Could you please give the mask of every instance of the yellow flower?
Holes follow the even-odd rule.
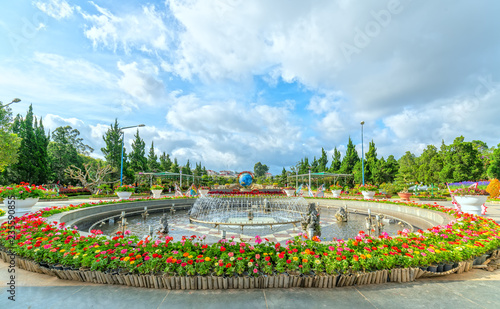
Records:
[[[134,264],[135,262],[136,261],[131,261],[130,264]]]
[[[434,251],[437,253],[441,253],[441,251],[437,249]]]
[[[33,251],[36,252],[40,250],[39,248],[38,248]]]
[[[366,254],[367,258],[371,258],[372,257],[371,254],[367,254],[367,256]]]
[[[297,257],[293,257],[293,259],[292,257],[293,261],[297,261],[300,259]]]
[[[95,250],[95,253],[97,253],[101,251],[102,250]]]
[[[85,256],[87,256],[87,254],[82,255]]]
[[[60,251],[61,253],[67,251],[65,249],[61,249]]]
[[[211,261],[211,258],[210,257],[206,257],[205,260],[207,262]]]
[[[78,258],[78,255],[76,255],[72,258],[74,259]]]
[[[265,253],[262,255],[266,256],[269,254],[267,253]]]
[[[188,257],[189,259],[193,258],[193,255],[189,255]]]
[[[316,264],[320,264],[322,262],[318,259],[316,259],[315,262]]]
[[[124,258],[124,261],[128,261],[130,258],[128,256]]]

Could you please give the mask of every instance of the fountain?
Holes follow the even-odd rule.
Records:
[[[201,197],[196,201],[191,210],[189,216],[190,221],[195,223],[208,224],[218,227],[222,225],[239,226],[242,228],[246,226],[271,226],[276,225],[291,224],[295,225],[303,220],[308,213],[308,206],[304,198],[229,198],[207,197]]]

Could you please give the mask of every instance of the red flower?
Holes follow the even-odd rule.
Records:
[[[227,268],[229,268],[233,265],[231,263],[227,263],[225,266]]]

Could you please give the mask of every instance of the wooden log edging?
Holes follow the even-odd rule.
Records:
[[[15,256],[16,267],[33,272],[57,277],[62,280],[69,280],[102,284],[123,285],[146,288],[176,290],[205,290],[228,289],[257,289],[302,287],[303,288],[332,288],[357,285],[380,284],[390,282],[395,282],[399,283],[412,282],[420,278],[443,276],[467,272],[473,269],[473,260],[459,262],[457,267],[448,271],[439,273],[431,272],[417,268],[397,268],[389,270],[381,270],[369,272],[361,272],[350,274],[328,275],[327,274],[313,275],[277,274],[273,275],[220,277],[216,276],[170,276],[166,274],[140,274],[94,271],[88,269],[72,270],[49,269],[34,261]],[[10,255],[6,252],[0,251],[1,258],[6,263]],[[500,256],[500,250],[495,250],[491,256]]]

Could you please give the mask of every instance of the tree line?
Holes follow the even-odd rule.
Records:
[[[71,166],[82,168],[85,163],[97,166],[110,165],[114,171],[107,176],[109,181],[117,181],[120,177],[120,173],[123,139],[117,118],[103,136],[105,146],[101,150],[106,160],[97,159],[90,156],[94,149],[85,143],[78,130],[68,126],[57,127],[53,132],[45,132],[42,120],[34,116],[32,106],[30,106],[25,117],[18,115],[13,118],[9,108],[0,103],[0,184],[27,182],[38,184],[50,183],[75,184],[76,181],[68,176],[66,169]],[[369,144],[364,161],[365,183],[376,184],[393,182],[408,183],[418,182],[426,184],[500,178],[500,143],[494,148],[479,140],[465,141],[464,136],[459,136],[448,146],[443,140],[440,146],[428,145],[419,156],[409,151],[397,160],[392,154],[386,158],[377,156],[377,149],[373,140]],[[189,160],[182,168],[177,160],[164,151],[158,158],[156,154],[153,140],[146,156],[146,143],[136,130],[129,154],[123,146],[123,174],[125,183],[135,183],[139,172],[169,172],[200,176],[206,184],[235,182],[223,177],[210,177],[200,161],[192,168]],[[322,147],[320,157],[310,160],[306,156],[288,170],[284,168],[280,175],[267,179],[264,174],[270,169],[259,161],[254,168],[257,183],[269,183],[276,182],[282,185],[287,185],[287,176],[312,172],[327,172],[341,174],[352,174],[351,183],[362,183],[362,166],[361,159],[350,137],[344,155],[335,146],[330,162],[326,151]]]
[[[68,166],[83,169],[84,164],[89,164],[96,167],[107,165],[111,166],[113,172],[107,175],[107,181],[112,182],[120,179],[121,162],[123,139],[117,119],[110,126],[103,137],[105,145],[101,150],[106,160],[97,159],[90,156],[94,149],[85,143],[78,130],[68,126],[57,127],[53,132],[45,132],[42,120],[34,116],[31,104],[24,118],[19,114],[13,118],[9,108],[0,107],[0,134],[2,145],[0,152],[0,183],[5,184],[27,182],[38,184],[56,183],[65,184],[76,184],[76,180],[70,177],[67,172]],[[125,183],[133,183],[137,181],[137,173],[142,172],[169,172],[200,176],[207,173],[201,162],[192,167],[189,159],[184,166],[180,166],[177,159],[164,152],[158,157],[155,152],[154,142],[151,142],[147,157],[145,143],[137,130],[129,155],[123,146],[123,174]]]
[[[377,149],[373,140],[369,143],[369,147],[364,157],[364,171],[365,183],[378,184],[393,182],[400,183],[420,183],[427,184],[448,183],[472,180],[498,179],[500,175],[500,144],[495,147],[489,148],[485,142],[479,140],[465,141],[464,136],[456,137],[452,144],[447,145],[443,140],[439,148],[434,145],[428,145],[419,156],[409,151],[397,160],[391,154],[387,158],[377,156]],[[320,158],[314,157],[311,163],[307,157],[302,159],[289,170],[283,169],[281,176],[281,182],[287,175],[302,174],[307,174],[310,168],[312,173],[325,172],[341,174],[352,174],[351,183],[362,183],[362,162],[350,137],[347,144],[346,153],[343,158],[335,146],[330,165],[326,151],[322,147]]]

